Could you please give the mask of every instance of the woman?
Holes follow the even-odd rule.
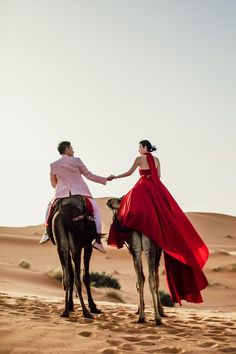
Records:
[[[168,283],[173,302],[179,302],[181,305],[181,300],[198,303],[203,301],[201,296],[200,291],[206,287],[208,283],[202,269],[208,259],[209,253],[206,246],[184,213],[166,188],[160,180],[160,161],[150,153],[157,149],[147,140],[142,140],[139,144],[139,151],[141,156],[137,157],[129,171],[113,177],[116,178],[122,178],[131,175],[139,166],[140,179],[130,191],[123,197],[118,212],[118,220],[123,227],[136,230],[151,238],[156,245],[162,248],[164,252],[166,273]],[[108,244],[121,248],[129,237],[129,233],[121,232],[115,228],[114,222],[109,233]]]

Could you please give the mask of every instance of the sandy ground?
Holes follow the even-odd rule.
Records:
[[[28,354],[33,353],[129,353],[133,352],[144,353],[236,353],[236,250],[236,217],[210,213],[186,213],[210,249],[210,257],[204,269],[210,285],[202,292],[204,303],[196,305],[184,302],[182,307],[165,308],[168,317],[163,319],[164,325],[156,327],[153,324],[153,314],[151,297],[147,282],[145,286],[146,324],[137,324],[137,305],[136,280],[132,260],[127,249],[117,250],[107,246],[105,255],[94,250],[91,262],[91,272],[106,272],[119,280],[122,289],[117,293],[124,303],[118,301],[108,289],[92,289],[94,298],[102,313],[91,320],[82,318],[79,300],[75,297],[75,310],[69,319],[60,318],[64,303],[64,292],[60,282],[46,274],[50,270],[60,268],[56,248],[50,243],[39,246],[38,242],[43,231],[43,225],[20,228],[0,227],[0,353]],[[103,218],[103,231],[107,233],[112,215],[105,206],[106,198],[99,198],[98,202]],[[161,262],[160,273],[161,289],[168,291],[162,264]],[[19,263],[23,258],[31,264],[29,269],[20,268]],[[146,273],[146,263],[144,259],[144,268]]]

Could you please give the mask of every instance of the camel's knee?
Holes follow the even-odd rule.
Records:
[[[58,254],[62,267],[67,267],[68,265],[69,254],[69,250],[66,250],[60,247],[60,248],[57,249]]]
[[[137,259],[141,257],[142,251],[142,247],[139,247],[139,245],[132,245],[132,249],[130,250],[133,257]]]
[[[143,278],[141,275],[138,279],[138,281],[136,283],[136,288],[138,292],[144,288],[145,279],[144,275]]]
[[[82,290],[82,284],[80,279],[78,278],[76,278],[75,281],[75,285],[78,292],[81,292]]]
[[[83,281],[86,286],[89,286],[90,284],[90,275],[86,273],[84,273],[83,277]]]
[[[70,279],[69,274],[67,274],[64,272],[62,280],[63,285],[64,289],[65,290],[69,290],[70,288]]]
[[[134,265],[137,277],[139,282],[140,282],[144,283],[145,279],[142,266],[141,257],[134,257]]]
[[[149,277],[149,285],[150,289],[156,291],[156,283],[155,274],[150,274]]]
[[[139,233],[135,231],[133,231],[130,242],[130,246],[132,249],[134,253],[135,254],[140,255],[142,251],[142,239],[140,233]]]
[[[155,278],[156,284],[156,288],[160,288],[159,287],[160,282],[159,275],[156,275]]]
[[[80,254],[79,253],[75,248],[71,248],[71,256],[74,262],[74,263],[80,258]]]

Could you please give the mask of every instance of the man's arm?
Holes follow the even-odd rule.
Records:
[[[111,180],[109,176],[108,179],[105,177],[98,176],[93,174],[93,173],[89,171],[82,161],[81,159],[77,158],[78,160],[78,166],[80,170],[81,173],[88,179],[94,182],[103,184],[105,185],[107,181],[107,180]],[[113,177],[112,178],[113,180]]]
[[[57,184],[57,179],[55,175],[51,172],[50,173],[50,179],[52,187],[55,188]]]

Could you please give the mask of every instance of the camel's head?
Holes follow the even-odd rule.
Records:
[[[123,197],[119,198],[112,198],[107,201],[107,206],[113,211],[118,210],[122,199]]]

